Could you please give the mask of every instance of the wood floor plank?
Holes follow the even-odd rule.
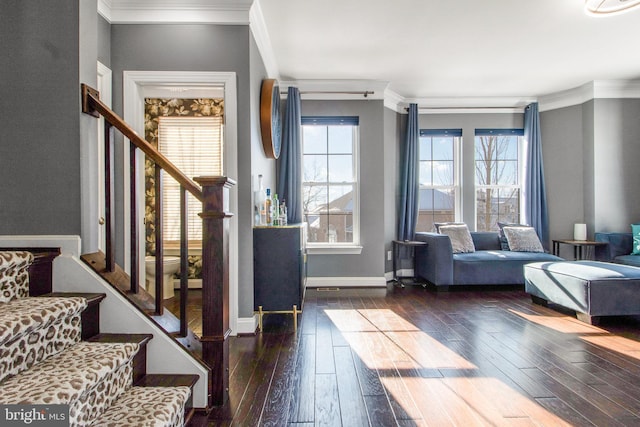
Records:
[[[316,323],[316,374],[335,374],[335,367],[333,355],[332,327],[332,323],[328,316],[323,311],[317,312]]]
[[[278,427],[286,424],[289,416],[288,411],[292,393],[292,386],[294,378],[290,373],[295,371],[297,351],[297,338],[295,334],[287,334],[282,341],[282,347],[279,354],[276,368],[274,369],[269,390],[260,419],[260,425],[266,427]]]
[[[315,424],[325,426],[341,425],[340,403],[338,395],[338,388],[336,374],[317,374],[315,382]]]
[[[333,349],[336,366],[336,374],[340,407],[341,421],[343,426],[369,426],[369,421],[366,408],[351,351],[349,347],[338,346]]]
[[[314,422],[315,414],[315,359],[316,355],[315,340],[315,335],[305,334],[301,334],[300,338],[295,370],[292,374],[294,379],[289,409],[289,422]]]
[[[396,425],[397,422],[395,417],[394,412],[386,395],[369,395],[364,397],[365,402],[369,416],[370,424],[373,427],[386,427]]]
[[[275,369],[282,344],[283,338],[282,334],[270,334],[265,337],[264,344],[264,350],[260,355],[254,374],[245,390],[245,394],[254,397],[251,399],[242,399],[236,410],[234,421],[242,425],[249,425],[256,420],[260,419],[266,402],[268,393],[271,385],[272,376]]]

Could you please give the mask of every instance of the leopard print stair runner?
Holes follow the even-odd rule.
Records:
[[[88,425],[102,414],[117,398],[124,391],[131,386],[133,373],[132,360],[139,349],[139,345],[135,343],[107,343],[81,342],[55,356],[35,365],[30,369],[7,379],[0,384],[0,394],[3,403],[12,404],[28,403],[37,404],[70,404],[70,425]]]
[[[184,426],[184,407],[191,394],[190,387],[132,387],[115,401],[113,405],[96,421],[91,426],[96,427],[121,427],[125,426],[146,427],[165,427]]]
[[[0,303],[0,380],[28,369],[36,363],[42,361],[79,342],[81,337],[81,313],[87,306],[86,300],[80,297],[64,298],[27,297],[13,300],[7,303]]]
[[[0,251],[0,404],[69,404],[69,426],[183,426],[185,406],[191,395],[190,387],[133,387],[133,359],[140,349],[139,343],[114,343],[81,341],[81,315],[88,305],[86,299],[81,297],[29,297],[29,267],[33,261],[33,254],[21,251],[9,252]]]

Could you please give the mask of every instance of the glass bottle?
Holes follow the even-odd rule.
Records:
[[[258,178],[258,187],[254,194],[254,199],[256,214],[255,221],[255,225],[265,225],[266,219],[264,210],[265,196],[265,191],[263,185],[263,175],[259,173]]]
[[[272,217],[273,225],[276,226],[280,225],[280,220],[279,207],[280,209],[277,192],[276,194],[275,192],[273,197],[272,204],[272,210],[273,208]]]
[[[266,197],[264,205],[265,207],[265,214],[266,224],[264,225],[271,226],[272,224],[272,218],[271,214],[272,209],[271,202],[272,202],[271,197],[270,188],[266,188]]]

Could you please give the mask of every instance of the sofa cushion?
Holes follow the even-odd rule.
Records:
[[[613,260],[615,263],[629,265],[633,266],[640,267],[640,256],[636,255],[622,255],[617,257]]]
[[[545,252],[535,230],[531,227],[525,226],[505,226],[503,229],[509,245],[510,251],[535,252]]]
[[[524,265],[532,262],[553,261],[562,261],[562,258],[543,252],[517,252],[497,250],[493,251],[476,251],[472,253],[453,254],[453,284],[462,285],[499,285],[504,284],[515,285],[524,283],[523,270]]]
[[[439,226],[440,233],[450,237],[453,253],[467,253],[474,252],[475,250],[474,244],[470,233],[466,224],[458,224],[454,225]]]

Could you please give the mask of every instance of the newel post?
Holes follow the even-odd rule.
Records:
[[[202,260],[202,342],[203,359],[211,369],[211,374],[209,380],[209,406],[218,406],[223,405],[228,396],[229,373],[228,364],[228,338],[230,333],[229,322],[229,225],[226,219],[234,215],[228,211],[229,205],[229,190],[236,182],[226,177],[198,177],[193,179],[202,186],[203,198],[203,211],[200,215],[203,221]]]

